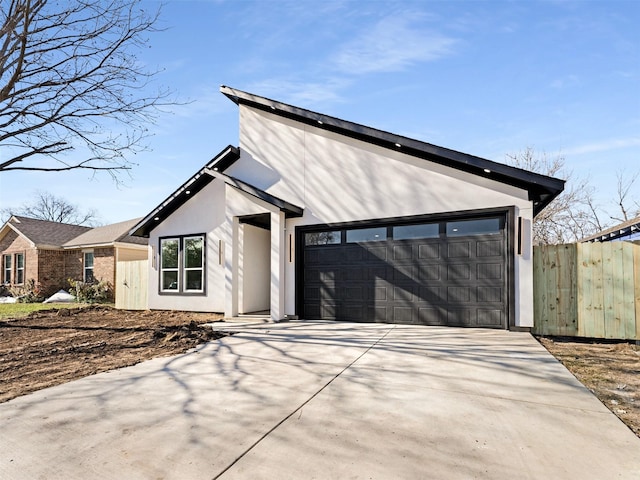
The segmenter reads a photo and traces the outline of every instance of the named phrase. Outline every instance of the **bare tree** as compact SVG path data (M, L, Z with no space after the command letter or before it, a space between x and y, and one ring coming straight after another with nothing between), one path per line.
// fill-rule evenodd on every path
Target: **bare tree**
M70 224L90 226L94 227L100 225L99 216L95 209L91 209L83 212L79 207L62 198L45 191L37 191L34 195L34 201L19 207L2 209L2 216L8 218L12 215L20 215L32 218Z
M611 219L621 223L625 222L634 218L640 216L640 203L637 198L633 197L632 193L632 189L640 176L640 171L630 174L628 174L625 170L617 171L617 197L616 199L621 215L617 216L611 215Z
M594 200L594 189L590 186L587 178L576 177L569 171L565 170L565 162L563 156L549 157L546 153L538 154L529 147L522 152L507 155L507 162L514 166L545 175L559 177L566 180L565 190L544 209L536 218L533 225L533 238L534 244L558 244L572 242L586 237L603 229L603 226L598 216L599 209Z
M119 171L131 169L132 164L125 156L144 149L143 141L148 135L147 124L154 121L162 106L174 104L168 91L152 88L151 83L158 71L148 71L135 55L147 42L146 33L155 32L159 11L149 12L142 9L139 0L87 0L68 2L55 2L44 0L3 0L0 4L0 151L0 171L16 170L61 171L76 169L105 170L117 181Z

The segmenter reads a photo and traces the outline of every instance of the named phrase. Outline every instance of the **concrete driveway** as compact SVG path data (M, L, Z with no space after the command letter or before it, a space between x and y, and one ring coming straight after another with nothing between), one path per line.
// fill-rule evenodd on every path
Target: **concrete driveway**
M640 440L528 334L502 331L375 324L294 322L278 324L254 325L216 324L216 328L235 330L238 334L205 345L185 355L162 358L51 388L0 405L0 478L5 479L389 479L640 479Z

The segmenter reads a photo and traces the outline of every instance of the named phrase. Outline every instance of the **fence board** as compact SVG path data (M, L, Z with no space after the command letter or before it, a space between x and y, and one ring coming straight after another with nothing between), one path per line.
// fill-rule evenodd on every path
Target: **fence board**
M640 254L637 253L640 247L634 244L634 291L635 313L635 339L640 341Z
M134 261L121 261L117 262L116 275L116 308L131 310L144 310L148 308L148 260L136 260Z
M629 242L605 242L598 243L535 247L533 263L534 277L534 309L535 321L534 332L538 334L619 339L640 339L640 245Z
M623 284L624 282L623 293L622 318L625 338L635 339L636 329L636 321L640 321L636 318L635 307L634 267L634 244L623 242L618 242L622 244L623 252L622 250L623 259L622 261L624 270L623 275Z

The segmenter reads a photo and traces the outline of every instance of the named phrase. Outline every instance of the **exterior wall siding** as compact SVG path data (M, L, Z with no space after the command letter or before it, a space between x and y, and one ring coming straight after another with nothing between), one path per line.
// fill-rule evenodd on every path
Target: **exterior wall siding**
M277 233L272 230L271 251L273 256L275 242L280 245L279 257L272 257L271 274L278 273L276 289L284 290L284 310L278 314L295 315L295 262L284 258L284 251L293 240L296 226L355 221L493 208L513 208L516 218L522 217L525 234L522 239L522 254L514 254L515 310L515 326L533 326L532 244L529 238L534 209L526 191L492 180L489 176L478 176L412 157L403 153L402 148L392 151L245 106L240 104L240 159L225 172L288 202L304 208L304 217L288 219ZM274 207L252 197L248 198L216 179L150 232L149 244L151 249L149 300L149 308L167 308L202 311L225 311L232 314L238 314L238 262L234 239L238 240L238 216L273 211ZM159 238L204 232L207 236L206 296L163 295L159 293ZM291 254L294 259L296 245L291 243ZM516 241L517 229L515 224L511 233ZM271 284L271 303L275 295Z

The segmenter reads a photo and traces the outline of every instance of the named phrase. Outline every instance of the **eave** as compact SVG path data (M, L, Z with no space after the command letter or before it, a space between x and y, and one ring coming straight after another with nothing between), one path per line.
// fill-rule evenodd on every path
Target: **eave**
M290 105L229 87L221 86L220 91L238 105L244 105L309 125L394 151L399 151L408 155L487 178L528 191L529 198L533 203L534 215L538 214L557 196L563 191L565 182L559 179L539 174L482 158L413 139Z

